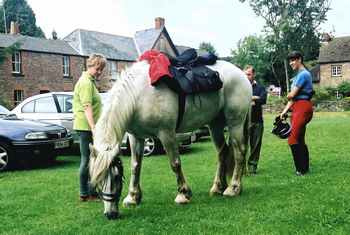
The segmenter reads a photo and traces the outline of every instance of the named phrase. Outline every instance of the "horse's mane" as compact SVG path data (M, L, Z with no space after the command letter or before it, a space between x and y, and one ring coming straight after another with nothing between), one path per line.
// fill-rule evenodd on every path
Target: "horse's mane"
M145 66L148 65L144 62L139 62L122 72L120 77L109 92L109 96L107 101L104 105L102 113L96 125L94 143L95 147L99 152L108 149L113 148L116 144L120 144L125 133L129 121L134 111L137 97L139 94L139 87L135 86L135 80L140 79L140 75L144 75Z
M101 116L96 124L94 136L94 147L97 151L99 160L91 162L94 162L90 166L92 181L98 182L107 169L114 158L111 153L116 146L121 144L129 122L134 112L136 101L142 87L138 86L137 79L145 79L141 77L148 73L148 64L145 62L139 62L122 72L120 77L109 92L109 99L105 102Z

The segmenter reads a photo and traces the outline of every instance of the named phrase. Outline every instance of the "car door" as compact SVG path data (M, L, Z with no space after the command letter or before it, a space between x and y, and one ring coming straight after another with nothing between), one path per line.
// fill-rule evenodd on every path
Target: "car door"
M53 96L50 93L50 95L34 99L26 103L22 106L21 111L18 115L20 118L36 120L55 124L62 125L58 113L57 105Z
M61 125L65 127L69 130L72 131L73 127L73 96L69 94L53 94L54 98L58 107L58 111L59 115L58 115L61 121Z

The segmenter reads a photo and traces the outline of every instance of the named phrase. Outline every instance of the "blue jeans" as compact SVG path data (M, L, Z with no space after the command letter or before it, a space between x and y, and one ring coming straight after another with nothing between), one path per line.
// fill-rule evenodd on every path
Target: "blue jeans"
M77 131L78 135L79 135L80 147L81 159L79 172L80 188L80 196L85 196L94 195L96 194L95 190L91 187L89 183L90 179L89 172L89 164L90 154L89 143L93 143L92 132L90 131Z

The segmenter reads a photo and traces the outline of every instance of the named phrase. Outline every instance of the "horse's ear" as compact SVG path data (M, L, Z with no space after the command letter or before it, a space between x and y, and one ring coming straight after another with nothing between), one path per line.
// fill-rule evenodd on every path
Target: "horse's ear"
M94 147L91 143L89 143L90 155L90 157L94 157L93 158L97 157L97 155L96 151Z

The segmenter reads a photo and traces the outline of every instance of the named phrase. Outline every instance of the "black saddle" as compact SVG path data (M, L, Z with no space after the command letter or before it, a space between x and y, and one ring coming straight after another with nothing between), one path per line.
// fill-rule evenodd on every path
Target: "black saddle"
M185 51L180 55L176 57L169 57L171 65L169 68L170 73L174 76L174 81L168 82L168 86L176 92L182 94L195 94L205 92L216 91L222 88L223 83L220 79L219 73L208 68L204 65L211 65L216 64L217 56L211 53L208 53L204 55L198 56L195 49L192 48Z
M223 84L217 71L213 71L204 65L211 65L216 64L217 56L211 53L206 54L204 55L198 56L196 50L191 48L185 51L180 55L176 57L172 57L168 55L171 65L169 66L169 70L173 77L172 79L167 77L161 80L166 83L168 87L174 91L179 94L179 112L176 125L176 129L177 131L182 121L185 109L186 99L186 95L191 94L195 94L207 92L216 91L222 88Z

